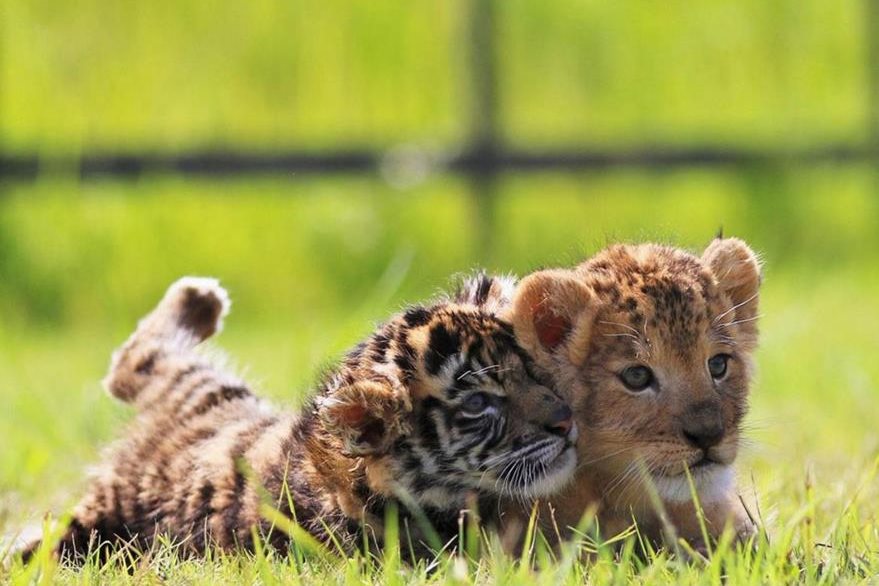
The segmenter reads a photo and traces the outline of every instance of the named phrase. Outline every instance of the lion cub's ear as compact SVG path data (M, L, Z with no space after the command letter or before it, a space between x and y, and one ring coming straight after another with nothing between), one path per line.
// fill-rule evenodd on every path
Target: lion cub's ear
M571 342L575 338L588 337L588 326L582 318L592 298L592 294L586 285L578 279L574 272L566 270L545 270L529 275L518 285L510 307L503 316L513 324L517 339L524 348L539 358L548 358L566 342ZM583 344L571 344L571 348L585 346L585 340Z
M735 309L723 320L731 323L736 322L739 326L739 331L751 338L750 342L756 342L757 329L756 325L761 277L761 269L758 257L746 243L736 238L717 238L707 247L702 256L703 263L711 270L719 286L729 297Z
M411 403L407 397L385 385L370 381L360 381L340 388L330 396L319 399L317 410L320 420L327 431L341 439L344 454L352 456L377 455L385 453L397 439L411 431L407 416L412 410Z

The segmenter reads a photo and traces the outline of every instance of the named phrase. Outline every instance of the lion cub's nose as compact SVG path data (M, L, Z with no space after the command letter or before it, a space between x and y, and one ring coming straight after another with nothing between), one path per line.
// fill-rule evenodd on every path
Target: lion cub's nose
M555 409L551 415L550 420L546 425L546 430L551 433L561 436L567 436L573 425L573 413L569 406L563 405Z
M684 437L690 444L703 450L707 450L719 444L723 437L724 433L722 425L718 422L709 422L691 421L684 424L682 432Z

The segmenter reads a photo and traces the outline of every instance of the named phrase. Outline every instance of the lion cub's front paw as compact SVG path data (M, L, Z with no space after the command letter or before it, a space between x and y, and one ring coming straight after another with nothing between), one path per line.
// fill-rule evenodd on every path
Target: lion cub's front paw
M169 317L175 322L173 327L185 329L190 332L200 341L209 337L221 330L223 318L227 315L231 303L227 292L219 283L217 279L212 278L187 276L180 279L171 285L164 298L161 305L168 309Z

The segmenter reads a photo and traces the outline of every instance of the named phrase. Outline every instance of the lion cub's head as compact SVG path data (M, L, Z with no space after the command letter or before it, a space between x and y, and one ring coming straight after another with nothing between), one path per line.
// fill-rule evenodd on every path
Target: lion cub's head
M582 432L578 446L581 469L597 481L604 500L622 506L644 498L644 490L638 490L640 473L646 466L661 497L672 502L689 499L690 491L684 468L689 467L703 503L722 498L732 487L731 464L736 457L742 419L746 411L753 352L757 343L757 316L760 267L756 256L744 242L733 238L714 240L699 258L681 250L658 245L612 246L573 270L547 270L530 275L520 285L506 317L513 322L518 340L554 377L558 388L573 405Z

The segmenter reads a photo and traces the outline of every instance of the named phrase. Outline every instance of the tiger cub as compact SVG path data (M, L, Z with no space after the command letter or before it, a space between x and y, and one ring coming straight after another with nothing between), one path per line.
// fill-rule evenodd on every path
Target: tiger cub
M56 550L64 559L79 560L90 551L130 542L136 551L149 548L157 535L167 535L188 553L200 553L211 547L253 549L253 529L281 553L290 550L290 536L274 528L260 510L268 503L321 542L350 552L367 543L371 549L381 548L386 507L395 503L417 558L431 553L417 521L427 520L443 543L457 537L459 513L475 501L487 521L496 513L498 496L525 498L554 492L574 475L576 433L571 409L543 384L514 339L509 326L473 304L445 301L429 306L414 306L390 320L350 352L299 414L275 410L253 394L246 384L194 351L194 346L219 331L230 304L225 290L213 279L185 278L173 284L155 310L140 322L135 332L115 354L104 385L112 395L137 407L137 418L126 436L108 449Z

